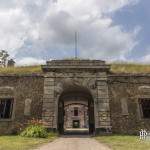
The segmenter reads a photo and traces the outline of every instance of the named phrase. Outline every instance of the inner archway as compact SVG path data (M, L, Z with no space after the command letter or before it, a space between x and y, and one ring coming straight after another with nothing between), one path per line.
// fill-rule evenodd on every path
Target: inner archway
M59 134L76 133L84 133L93 134L95 130L94 108L94 101L91 94L90 93L87 89L79 87L75 87L77 88L70 88L63 91L59 99L58 104L58 120L57 124Z

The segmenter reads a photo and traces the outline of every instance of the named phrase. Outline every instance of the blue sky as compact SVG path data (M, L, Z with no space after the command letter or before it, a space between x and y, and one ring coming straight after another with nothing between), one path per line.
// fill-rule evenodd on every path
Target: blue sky
M117 24L121 24L124 28L124 29L128 31L129 30L133 30L135 26L140 26L141 28L141 29L138 35L137 34L137 38L139 42L138 44L128 56L127 58L136 60L137 62L143 56L150 54L150 34L150 11L149 7L150 5L150 1L146 0L141 0L137 5L124 7L124 8L116 13L113 17L114 22Z
M26 0L22 1L18 0L0 0L0 38L1 36L0 44L0 48L8 51L11 57L15 59L18 65L44 64L46 60L55 59L60 59L74 57L74 37L76 30L78 33L78 53L80 58L97 59L101 59L110 62L114 61L144 63L150 63L150 40L149 38L150 32L149 28L150 24L150 1L146 0L108 0L110 1L102 0L86 0L86 2L82 0L32 0Z

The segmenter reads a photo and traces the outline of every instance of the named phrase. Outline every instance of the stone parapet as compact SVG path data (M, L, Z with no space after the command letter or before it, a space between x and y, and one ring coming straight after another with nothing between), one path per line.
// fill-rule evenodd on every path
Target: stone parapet
M81 69L87 69L91 70L94 69L98 70L109 71L110 67L110 65L105 64L105 61L97 60L54 60L50 61L47 61L47 64L42 66L42 70L45 72L50 71L56 71L57 69L61 70L59 69L76 69L74 70Z

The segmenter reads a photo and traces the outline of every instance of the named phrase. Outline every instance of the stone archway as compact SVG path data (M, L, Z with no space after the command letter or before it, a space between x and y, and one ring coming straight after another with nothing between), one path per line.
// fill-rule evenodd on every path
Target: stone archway
M94 110L94 101L91 94L90 93L86 88L82 87L71 87L63 91L59 98L58 103L58 114L57 125L57 129L60 134L63 134L65 130L64 129L64 123L65 109L65 104L70 105L72 105L71 104L76 106L77 104L80 105L86 105L87 103L88 119L88 132L89 134L93 134L95 131L95 127ZM71 117L78 118L74 116L73 116ZM73 119L72 120L73 122Z
M63 121L63 117L59 117L58 108L59 104L63 109L63 100L61 100L63 96L64 95L68 95L72 92L73 93L73 97L79 94L76 93L84 93L82 97L84 97L88 94L88 98L87 97L86 101L90 102L91 109L92 109L93 106L94 117L92 116L94 120L94 128L90 127L90 129L95 129L95 133L97 134L102 133L106 133L111 132L111 127L110 108L109 104L110 102L108 88L108 83L107 74L109 70L110 66L106 64L105 63L104 61L96 60L54 60L46 62L46 65L42 66L43 72L45 73L44 78L44 94L43 99L42 120L43 122L45 127L49 129L49 130L58 131L58 127L60 129L59 125L63 125L57 123L62 119ZM87 99L92 99L90 101Z

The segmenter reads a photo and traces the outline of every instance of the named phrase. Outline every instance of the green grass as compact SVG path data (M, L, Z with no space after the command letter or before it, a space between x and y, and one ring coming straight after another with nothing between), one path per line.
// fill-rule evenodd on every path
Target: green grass
M140 141L139 136L127 136L123 135L125 136L117 135L114 135L110 136L99 136L95 138L102 143L103 143L107 145L111 148L113 149L111 150L150 150L150 140L141 140Z
M111 71L114 73L150 73L150 65L146 64L145 65L143 64L135 64L121 63L123 64L119 63L121 64L114 63L116 64L111 64Z
M0 74L27 74L38 73L42 73L42 71L41 66L25 66L21 67L12 67L4 68L0 68Z
M115 64L110 64L111 66L111 72L116 73L150 73L150 63L149 65L147 64L143 65L145 64L137 64L121 63L113 63ZM36 66L28 66L16 67L12 68L14 67L8 68L0 68L0 74L29 74L38 73L42 73L42 70L40 65Z
M33 149L45 143L51 142L52 141L57 137L56 134L49 134L49 137L47 138L27 138L19 136L0 136L0 150L28 150Z

